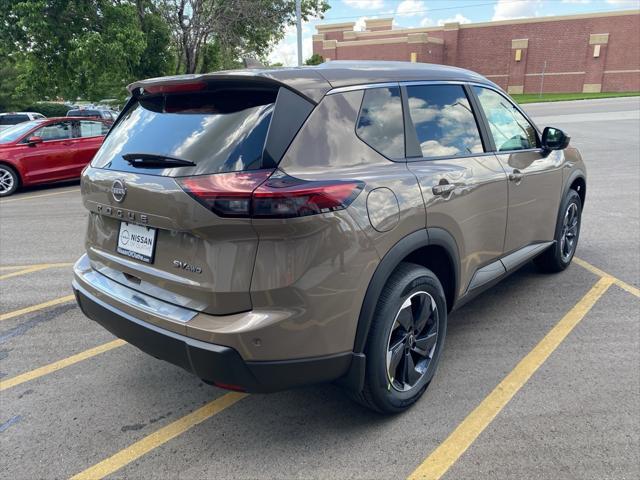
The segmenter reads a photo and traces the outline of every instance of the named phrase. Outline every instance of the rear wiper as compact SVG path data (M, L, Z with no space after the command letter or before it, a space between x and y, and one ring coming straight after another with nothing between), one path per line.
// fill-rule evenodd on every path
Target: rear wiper
M165 155L161 154L147 153L130 153L122 155L122 156L131 166L143 168L169 168L187 166L195 166L196 164L191 161Z

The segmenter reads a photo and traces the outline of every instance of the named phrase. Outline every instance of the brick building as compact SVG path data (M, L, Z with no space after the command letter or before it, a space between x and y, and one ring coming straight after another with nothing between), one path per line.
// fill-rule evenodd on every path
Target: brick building
M366 31L354 31L354 23L325 24L316 26L318 33L313 36L313 52L321 55L326 60L397 60L447 64L470 69L482 74L512 93L569 92L640 91L640 9L604 13L522 19L470 24L449 23L436 27L392 29L392 18L366 20Z

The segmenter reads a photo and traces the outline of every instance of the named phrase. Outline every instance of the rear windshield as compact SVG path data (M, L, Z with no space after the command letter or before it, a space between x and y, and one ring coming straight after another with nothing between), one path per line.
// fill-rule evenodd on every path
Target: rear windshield
M28 115L4 115L0 116L0 125L13 125L30 120Z
M92 162L91 166L126 171L142 171L153 174L175 176L206 174L250 170L263 168L262 157L265 141L277 94L277 90L248 90L231 89L195 93L158 95L143 97L132 105L123 113ZM171 157L193 162L195 166L162 169L133 167L123 159L122 154L140 153Z
M81 110L70 110L67 112L67 116L72 117L70 116L79 117L101 117L101 115L100 111L96 110L90 110L85 109Z

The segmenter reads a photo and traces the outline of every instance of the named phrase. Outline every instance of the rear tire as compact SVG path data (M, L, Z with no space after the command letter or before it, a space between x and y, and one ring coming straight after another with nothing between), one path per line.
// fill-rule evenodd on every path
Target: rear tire
M540 271L547 273L556 273L565 270L570 264L575 253L579 238L581 222L582 202L578 193L574 190L570 189L564 199L561 206L557 223L553 245L540 255L534 259L534 263Z
M18 175L15 170L11 167L4 164L0 164L0 197L5 197L10 195L14 193L17 189L19 185L20 180Z
M423 394L435 373L443 346L446 333L447 313L446 300L442 286L433 272L417 264L401 263L389 278L379 298L365 348L366 362L364 390L355 396L358 402L376 411L389 414L402 412L415 403Z

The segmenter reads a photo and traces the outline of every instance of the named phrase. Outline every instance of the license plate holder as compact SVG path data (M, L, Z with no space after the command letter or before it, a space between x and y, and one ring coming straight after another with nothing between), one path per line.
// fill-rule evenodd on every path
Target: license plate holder
M120 224L116 251L120 254L150 264L154 263L155 250L157 235L157 229L150 227L135 224L122 221Z

